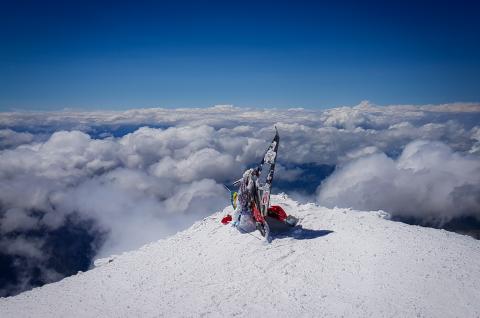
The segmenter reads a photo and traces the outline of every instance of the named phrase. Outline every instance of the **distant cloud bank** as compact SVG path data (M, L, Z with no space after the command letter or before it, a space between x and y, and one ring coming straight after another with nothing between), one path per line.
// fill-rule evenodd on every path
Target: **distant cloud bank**
M398 159L389 158L383 153L370 154L352 161L342 166L319 187L318 202L327 206L345 206L363 210L386 210L395 216L416 217L429 224L436 224L440 226L455 217L468 216L474 216L480 220L480 161L478 155L464 154L453 152L451 148L442 142L434 142L418 140L408 144Z
M346 207L367 210L381 209L398 216L410 216L441 224L456 217L469 216L480 219L480 104L471 104L378 106L363 101L359 106L319 110L297 109L249 109L226 106L192 109L140 109L118 112L48 112L0 113L0 245L3 255L24 260L15 280L3 288L3 294L14 293L31 285L31 273L36 265L44 281L54 280L65 275L50 264L54 251L47 252L49 234L69 224L77 224L93 237L102 234L103 239L94 250L94 255L101 256L132 249L175 232L227 205L228 199L222 184L239 178L245 168L257 163L277 126L281 138L279 154L280 165L275 179L295 184L291 191L316 200L320 205ZM316 193L306 193L301 181L308 173L308 164L336 166L334 173L325 180L319 179Z

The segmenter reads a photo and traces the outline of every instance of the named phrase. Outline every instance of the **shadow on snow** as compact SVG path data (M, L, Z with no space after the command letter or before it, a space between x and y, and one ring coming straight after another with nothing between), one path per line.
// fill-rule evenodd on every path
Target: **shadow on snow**
M281 239L290 237L299 240L305 240L314 239L328 235L335 232L330 230L318 230L302 228L301 226L298 226L282 232L276 233L275 231L271 232L271 239L273 240L277 239Z

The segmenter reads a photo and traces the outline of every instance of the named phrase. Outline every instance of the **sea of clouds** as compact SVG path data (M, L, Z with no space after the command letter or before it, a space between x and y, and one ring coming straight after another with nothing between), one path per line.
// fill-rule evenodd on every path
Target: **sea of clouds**
M46 282L57 280L78 267L85 268L93 259L133 249L176 232L226 206L230 200L223 185L239 178L244 169L258 163L274 134L274 125L280 132L279 164L275 177L278 191L283 190L302 200L311 200L328 207L350 207L363 210L385 210L393 216L414 218L426 224L442 225L455 218L470 217L480 220L480 104L470 104L377 106L365 101L354 107L343 107L324 110L239 108L231 106L191 109L138 109L126 111L77 112L73 111L0 113L0 265L8 269L9 277L0 277L0 296L12 294ZM65 250L83 253L84 263L64 265L64 260L75 255ZM321 166L333 167L327 174L311 172Z

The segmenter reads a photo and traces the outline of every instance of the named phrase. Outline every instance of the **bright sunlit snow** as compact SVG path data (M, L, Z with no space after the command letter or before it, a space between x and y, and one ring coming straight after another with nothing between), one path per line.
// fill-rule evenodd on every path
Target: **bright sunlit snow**
M269 245L259 238L258 232L243 234L230 226L221 224L220 220L230 207L194 224L191 228L167 239L146 245L139 250L97 261L94 269L13 297L0 299L0 317L199 317L203 316L218 317L238 316L243 317L341 317L476 317L480 315L480 243L472 238L440 230L408 225L388 220L384 212L362 212L345 209L328 209L311 204L301 205L284 195L272 196L273 204L280 204L288 213L300 217L303 229L293 229L275 237Z

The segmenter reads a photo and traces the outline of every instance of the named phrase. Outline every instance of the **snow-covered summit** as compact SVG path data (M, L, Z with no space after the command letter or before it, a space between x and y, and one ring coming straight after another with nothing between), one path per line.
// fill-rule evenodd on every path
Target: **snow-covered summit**
M301 218L302 230L296 229L275 237L269 245L253 234L242 234L230 226L224 226L220 222L223 212L216 213L175 236L145 246L138 250L99 261L94 269L13 297L0 299L0 317L198 317L202 316L223 317L233 316L248 317L420 317L480 317L480 242L469 237L444 231L403 224L386 220L381 212L363 212L340 209L327 209L310 204L300 205L285 196L272 196L273 204L280 204L287 212Z

